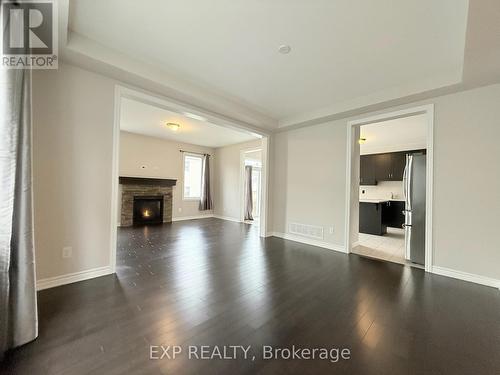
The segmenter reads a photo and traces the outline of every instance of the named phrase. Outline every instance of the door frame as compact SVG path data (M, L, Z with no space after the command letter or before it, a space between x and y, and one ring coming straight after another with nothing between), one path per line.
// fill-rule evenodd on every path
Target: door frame
M244 222L244 205L245 195L244 193L245 189L244 185L245 181L245 154L258 151L261 151L261 167L260 186L259 199L260 197L259 229L261 225L261 221L262 211L264 205L263 198L263 188L264 172L265 168L264 163L264 156L263 145L259 147L248 148L240 150L240 172L239 185L240 207L240 213L239 218L241 222ZM260 235L264 238L266 236Z
M434 143L433 138L434 130L434 104L429 104L421 106L383 113L349 121L347 125L347 149L346 182L345 233L345 251L351 254L353 245L351 239L351 215L352 199L351 190L353 183L357 186L359 191L359 178L355 181L352 180L353 159L357 155L352 155L353 147L353 138L355 127L401 118L425 114L427 126L426 152L427 156L426 171L426 222L425 231L426 235L425 244L425 272L432 272L433 260L433 231L432 227L433 209L433 153ZM357 156L359 159L359 152Z
M239 131L261 138L262 143L261 147L262 151L261 200L260 237L267 237L267 213L269 185L269 170L268 166L270 151L270 141L271 133L243 122L200 108L196 106L140 89L116 84L114 94L114 119L112 131L112 143L111 190L110 195L111 201L110 236L109 259L112 274L116 272L117 233L118 229L117 221L119 184L119 151L121 104L122 98L132 99L138 101L174 112L182 115L217 124L217 125Z

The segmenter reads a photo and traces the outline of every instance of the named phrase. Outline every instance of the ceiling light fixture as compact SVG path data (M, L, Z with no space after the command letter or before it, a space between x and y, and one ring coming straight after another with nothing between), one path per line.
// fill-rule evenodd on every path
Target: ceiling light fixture
M278 49L278 51L282 54L286 54L290 53L291 49L292 48L288 45L280 45Z
M176 123L174 123L168 122L170 123L166 123L166 126L172 130L173 131L178 131L180 127L180 125Z
M367 139L365 138L359 138L358 142L360 145L365 143Z

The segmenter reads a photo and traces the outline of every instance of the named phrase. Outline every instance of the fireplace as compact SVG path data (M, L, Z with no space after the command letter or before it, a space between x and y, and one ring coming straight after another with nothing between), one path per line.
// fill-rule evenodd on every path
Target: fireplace
M134 177L120 176L119 181L121 193L121 204L119 208L120 218L120 226L125 227L135 225L159 223L170 223L172 219L173 189L176 184L176 180L169 179Z
M134 196L133 207L133 225L152 224L159 224L163 223L163 196Z

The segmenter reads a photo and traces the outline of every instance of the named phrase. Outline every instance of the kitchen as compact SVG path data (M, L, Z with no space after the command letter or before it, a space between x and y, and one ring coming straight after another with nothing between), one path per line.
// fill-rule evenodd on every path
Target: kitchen
M360 146L359 171L359 242L353 249L353 253L396 263L423 266L425 261L425 197L426 175L426 125L424 116L416 115L410 117L361 126L359 142Z

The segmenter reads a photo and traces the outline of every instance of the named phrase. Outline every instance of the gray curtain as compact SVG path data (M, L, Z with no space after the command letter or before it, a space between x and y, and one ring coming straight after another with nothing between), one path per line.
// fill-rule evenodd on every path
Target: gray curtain
M244 219L247 220L253 220L253 214L252 216L253 208L252 183L252 166L245 166L245 193L244 200L245 198L244 204L245 202L244 213Z
M0 358L6 350L26 343L36 338L38 334L38 327L34 257L31 166L31 70L1 70L0 97L1 104L0 113L0 179L1 189L0 212Z
M213 207L212 199L211 197L210 176L210 172L209 159L210 155L204 155L202 167L202 175L201 194L199 208L200 211L211 210Z

